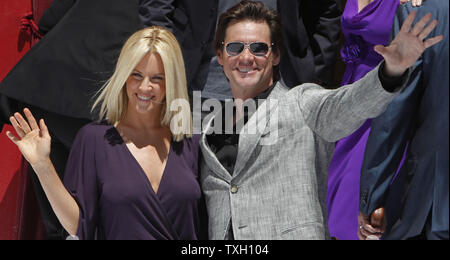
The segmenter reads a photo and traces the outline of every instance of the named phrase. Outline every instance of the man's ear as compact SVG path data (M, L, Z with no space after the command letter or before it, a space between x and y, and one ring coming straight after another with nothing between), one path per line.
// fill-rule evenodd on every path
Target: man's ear
M218 63L223 66L223 54L222 50L217 50L216 55L218 59Z
M275 66L279 65L281 58L281 56L280 51L277 51L273 53L273 66Z

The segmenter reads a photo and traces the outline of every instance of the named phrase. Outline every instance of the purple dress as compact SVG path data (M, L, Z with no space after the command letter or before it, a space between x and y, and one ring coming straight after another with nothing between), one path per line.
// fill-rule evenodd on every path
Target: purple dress
M334 155L329 168L329 175L327 201L329 220L330 235L341 240L357 240L360 186L360 174L366 143L370 130L370 124L371 120L367 120L360 128L351 135L337 142ZM384 45L388 44L396 10L399 4L399 0L374 0L358 13L358 0L348 0L341 19L341 25L346 41L341 51L341 56L346 64L346 68L341 85L345 85L355 82L364 76L381 62L382 57L373 50L374 46L380 44Z
M77 235L80 239L135 240L197 240L201 231L202 203L202 195L198 179L198 167L199 135L181 142L172 142L169 153L167 162L158 191L155 195L149 180L142 168L128 149L115 127L101 123L92 123L82 128L76 136L68 162L64 179L64 184L79 205L80 213Z

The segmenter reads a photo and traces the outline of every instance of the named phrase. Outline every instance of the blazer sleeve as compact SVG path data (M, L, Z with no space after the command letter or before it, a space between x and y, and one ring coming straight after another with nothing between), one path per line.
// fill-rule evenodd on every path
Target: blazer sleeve
M360 188L360 211L364 214L368 215L376 209L385 205L385 201L387 197L390 184L396 174L403 155L409 140L413 134L414 126L424 88L422 87L423 77L423 62L421 57L414 66L406 88L395 98L384 113L372 121L371 125L371 129L366 146L363 163L361 171ZM399 7L395 18L392 33L392 35L396 35L400 31L401 25L408 15L407 9Z
M75 4L76 0L59 0L57 1L52 1L48 9L46 9L41 18L38 25L39 27L39 31L43 34L45 34L49 32L64 16L72 7Z
M315 74L315 80L325 85L331 85L333 81L333 69L338 51L339 36L341 30L340 26L341 10L336 0L323 0L317 1L307 0L303 0L300 6L300 10L307 33L314 58Z
M139 18L143 27L153 26L155 25L167 28L172 32L174 28L174 24L170 17L173 12L174 12L175 8L174 4L174 0L140 0L139 5Z
M329 142L335 142L349 135L358 129L367 119L376 117L386 110L388 105L405 85L409 77L409 72L408 70L398 83L398 87L394 87L388 86L390 90L397 90L397 92L390 92L386 90L380 80L381 76L380 67L384 66L382 62L381 64L367 74L361 79L353 83L334 90L325 89L315 84L304 84L296 88L298 92L297 100L302 114L308 125L313 131L325 140Z

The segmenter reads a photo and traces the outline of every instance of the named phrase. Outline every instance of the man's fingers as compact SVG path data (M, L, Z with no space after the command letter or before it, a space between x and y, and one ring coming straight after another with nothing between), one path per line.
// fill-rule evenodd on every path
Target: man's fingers
M361 227L360 232L364 240L368 237L366 236L374 235L363 228L362 229Z
M374 47L374 51L378 53L379 54L384 57L387 52L387 48L385 46L381 45L377 45Z
M28 108L25 108L24 111L24 113L27 119L32 130L39 129L39 127L34 117L31 112Z
M363 234L362 234L361 230L358 230L358 236L360 240L366 240L366 236Z
M416 23L414 27L411 31L411 33L415 36L419 35L423 30L427 24L431 19L432 17L431 13L428 13L419 20L420 21Z
M371 235L379 234L381 231L380 229L376 228L375 229L372 225L368 224L366 224L362 226L361 230L366 236Z
M405 20L402 25L399 33L408 33L410 30L412 24L416 17L417 13L416 11L412 11L409 15Z
M422 30L418 36L419 40L423 41L436 27L438 23L438 21L436 20L434 20L426 27Z
M441 35L439 36L438 36L428 39L424 42L424 47L427 48L428 48L438 43L443 40L444 37Z

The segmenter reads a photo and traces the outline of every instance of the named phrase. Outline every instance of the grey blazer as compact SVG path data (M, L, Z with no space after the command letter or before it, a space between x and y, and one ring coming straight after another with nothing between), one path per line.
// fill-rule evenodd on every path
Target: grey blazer
M251 117L240 133L237 161L232 175L225 170L209 147L204 133L200 143L203 154L201 165L201 183L206 198L209 221L209 235L212 240L227 239L231 222L234 238L238 240L329 239L327 222L326 193L329 163L334 150L334 142L347 136L360 127L366 119L375 117L384 111L396 94L385 91L379 82L378 67L356 83L333 90L326 90L316 84L304 84L289 90L278 83L264 103L258 107L257 113ZM211 130L213 117L203 132ZM255 128L262 129L256 131L252 133Z

